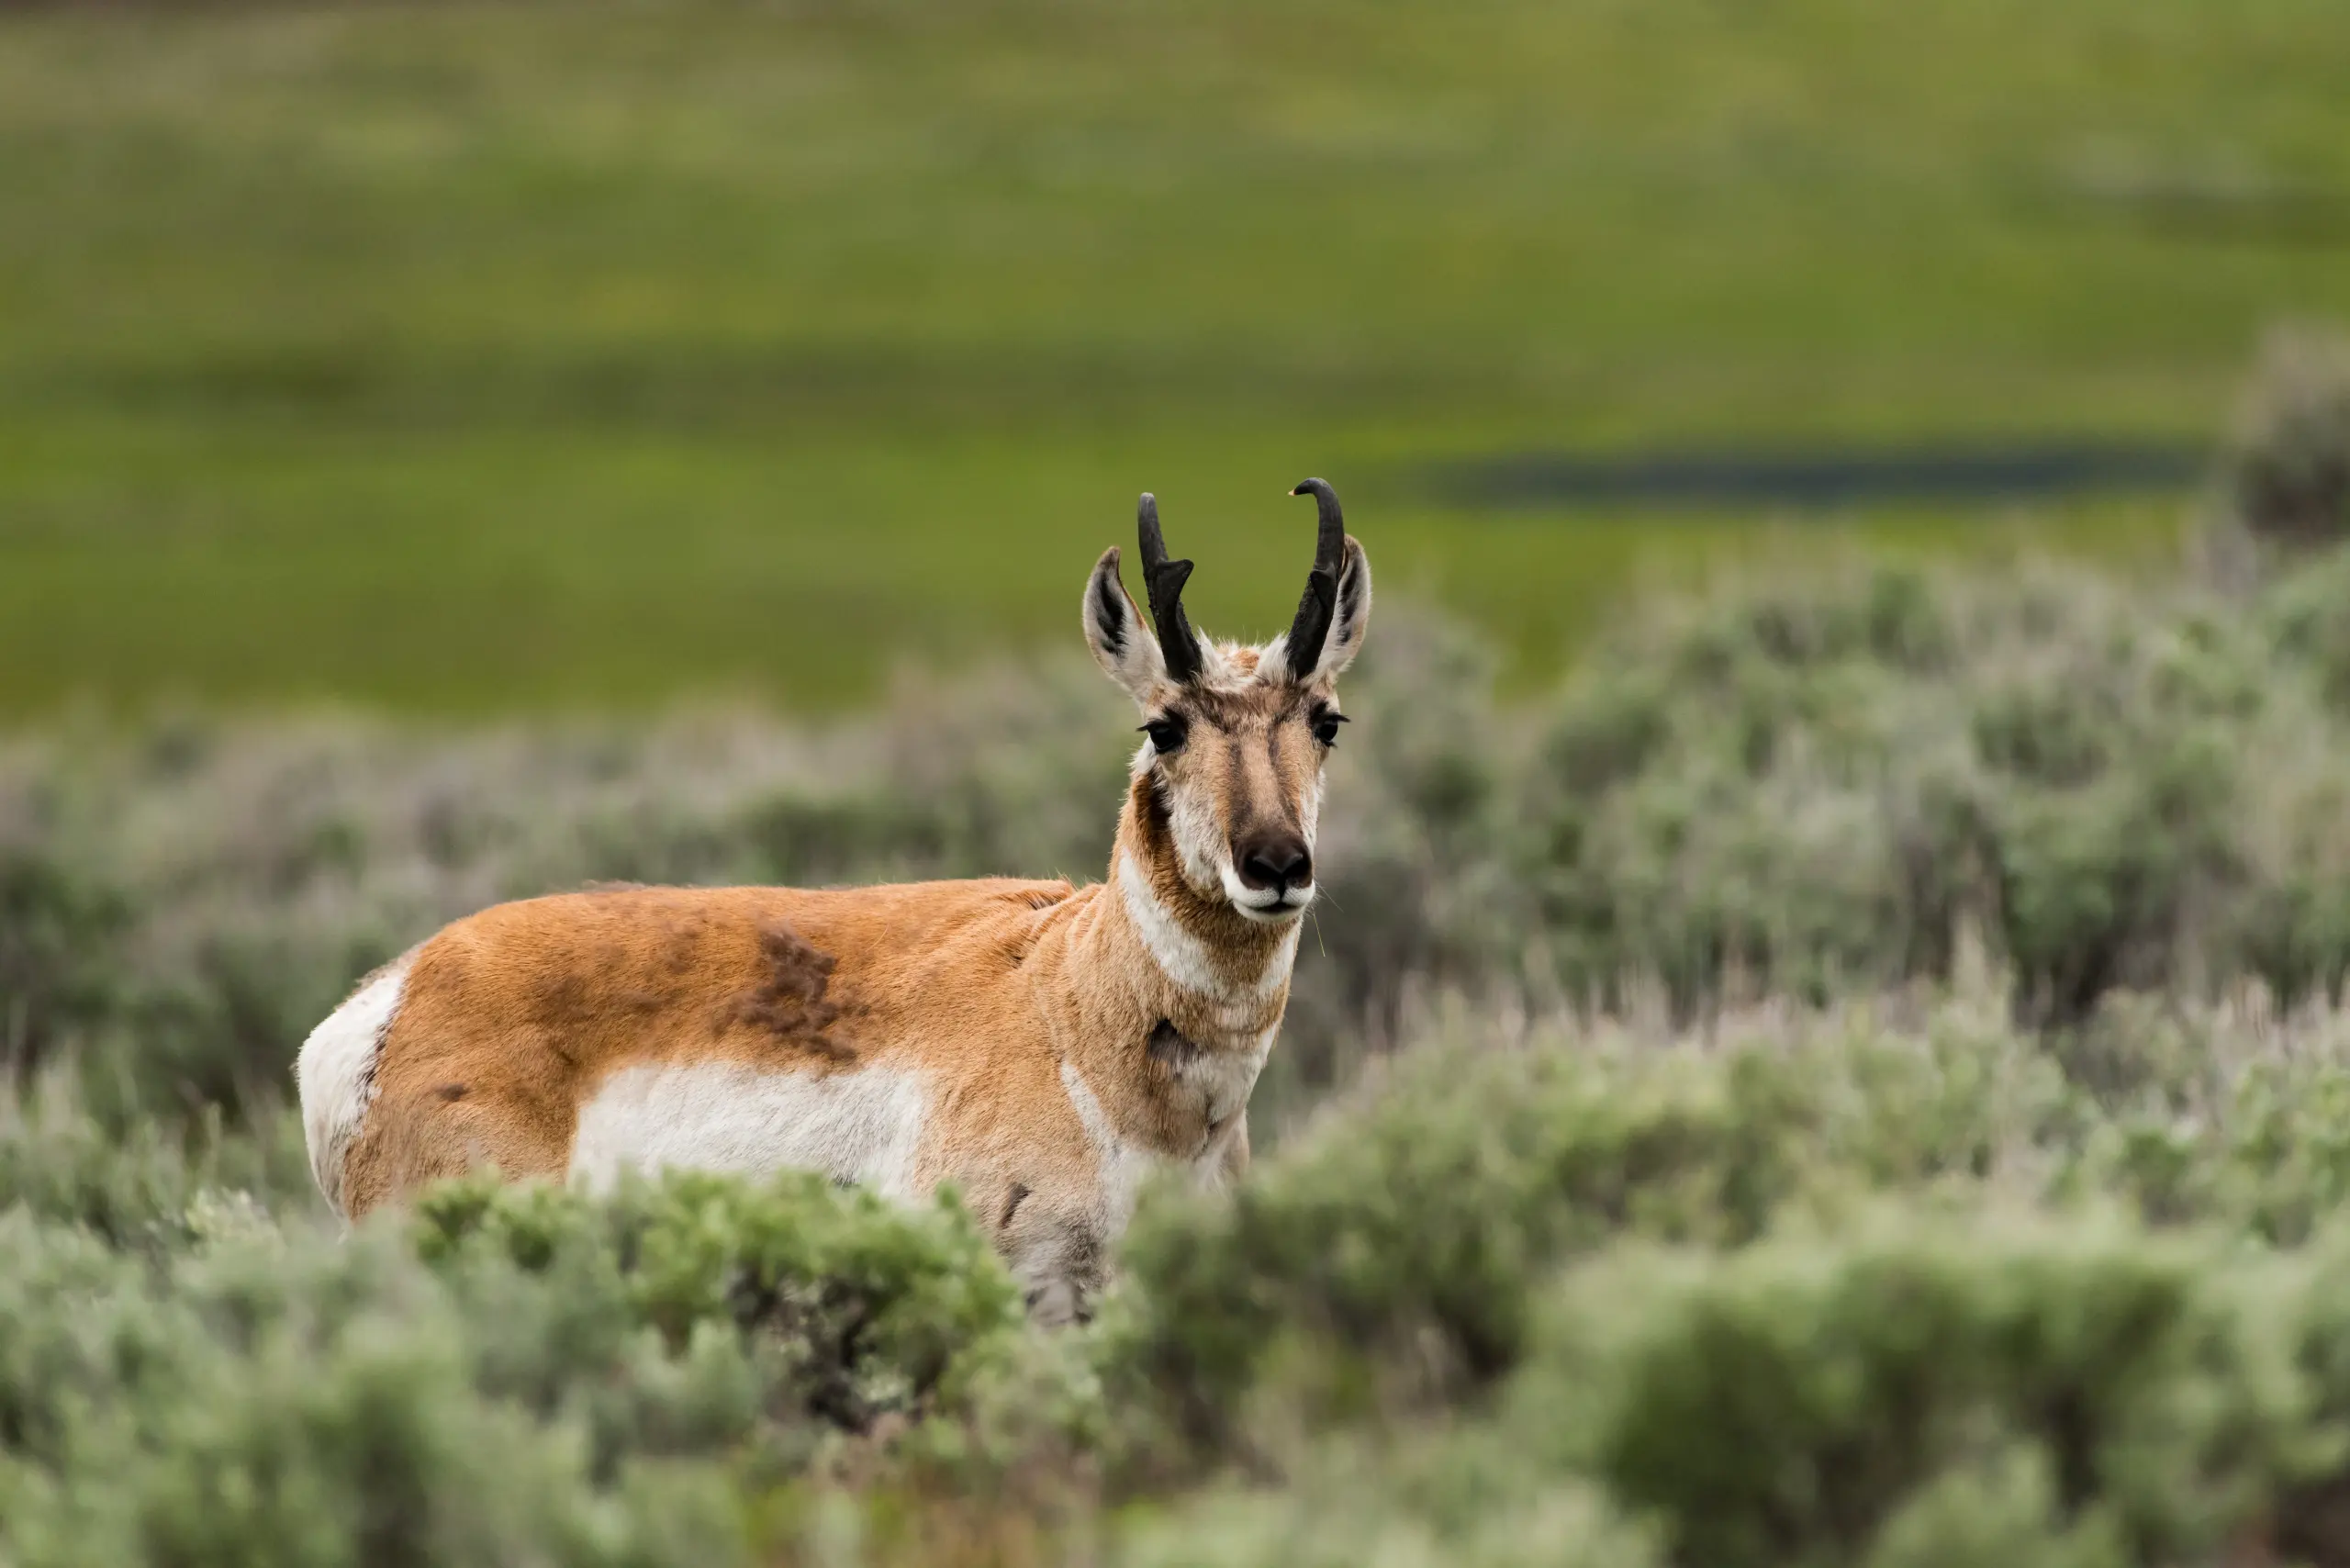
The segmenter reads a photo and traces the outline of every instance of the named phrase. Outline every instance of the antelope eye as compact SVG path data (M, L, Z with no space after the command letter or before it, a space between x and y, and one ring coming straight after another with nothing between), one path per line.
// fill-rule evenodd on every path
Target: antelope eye
M1182 720L1175 718L1161 718L1153 720L1141 726L1142 732L1147 734L1155 751L1163 756L1180 750L1186 738L1187 727Z
M1314 715L1310 722L1313 733L1319 743L1326 746L1335 745L1338 734L1338 725L1348 722L1345 715L1330 711L1322 711Z

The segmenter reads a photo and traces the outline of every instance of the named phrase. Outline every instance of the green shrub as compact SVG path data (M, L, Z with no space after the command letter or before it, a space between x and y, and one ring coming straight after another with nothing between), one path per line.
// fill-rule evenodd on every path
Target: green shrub
M1787 1204L1832 1205L1871 1190L2005 1180L2034 1193L2056 1188L2088 1154L2086 1109L2046 1058L1995 1023L1954 1009L1921 1036L1881 1033L1862 1020L1824 1021L1721 1057L1634 1047L1421 1052L1364 1101L1292 1145L1227 1199L1154 1193L1125 1247L1133 1300L1106 1331L1113 1374L1140 1380L1203 1450L1236 1440L1258 1379L1277 1374L1285 1397L1351 1406L1449 1400L1506 1373L1521 1357L1537 1290L1562 1261L1622 1235L1737 1247L1761 1233Z
M1113 1558L1124 1568L1347 1568L1368 1562L1406 1568L1650 1568L1660 1560L1649 1532L1628 1524L1601 1490L1583 1477L1547 1471L1490 1435L1449 1435L1398 1452L1337 1442L1279 1490L1214 1489L1129 1533Z
M1052 1561L1093 1540L1105 1561L1540 1561L1570 1547L1592 1562L2135 1563L2193 1560L2253 1539L2325 1562L2350 1542L2332 1524L2350 1491L2350 1236L2333 1218L2350 1182L2350 1019L2109 1000L2084 1026L2045 1037L2017 1030L1992 983L1970 1000L1892 996L1818 1014L1779 1003L1718 1015L1698 1037L1599 1019L1527 1032L1465 1011L1221 1196L1152 1190L1102 1317L1085 1332L1031 1332L984 1236L952 1204L902 1209L812 1178L676 1177L594 1198L545 1186L453 1182L340 1242L280 1176L301 1173L283 1123L189 1145L154 1127L126 1141L74 1107L62 1083L0 1122L0 1558L12 1562L725 1562L739 1557L924 1562L987 1540L981 1561Z
M2273 586L2262 605L2259 623L2278 659L2288 669L2304 670L2313 677L2335 716L2350 715L2350 549L2338 549L2302 566Z
M1870 1568L2121 1568L2132 1560L2107 1512L2070 1513L2060 1505L2045 1458L2032 1449L2016 1446L1953 1464L1917 1489L1886 1517L1863 1559Z
M286 1114L244 1128L233 1128L215 1113L191 1125L151 1119L117 1128L89 1115L71 1075L52 1068L22 1093L0 1095L0 1214L21 1207L38 1219L80 1226L118 1248L171 1250L197 1237L209 1202L239 1201L296 1216L314 1212L316 1201L297 1121Z
M2302 328L2277 331L2266 342L2227 454L2226 484L2234 514L2254 534L2288 545L2331 544L2350 537L2350 339L2336 331Z
M128 911L118 890L46 847L49 811L36 800L11 801L0 779L0 1069L17 1082L37 1070L76 1032L106 1014L122 977L115 963L114 943L127 921Z
M348 1241L196 1189L184 1173L140 1193L155 1220L128 1250L73 1222L86 1203L0 1208L0 1561L27 1563L250 1562L296 1563L721 1562L748 1551L745 1484L784 1483L880 1417L929 1414L970 1383L966 1367L1019 1327L1018 1294L984 1240L956 1208L904 1212L812 1178L756 1186L701 1176L630 1187L605 1202L541 1187L455 1183L427 1194L412 1220L368 1224Z
M0 1317L7 1326L0 1407L0 1556L23 1564L240 1562L301 1564L725 1562L741 1554L731 1500L703 1479L638 1469L615 1489L590 1485L577 1434L565 1423L543 1424L476 1388L467 1364L467 1318L387 1234L346 1246L262 1230L179 1255L162 1272L69 1229L37 1227L21 1213L0 1217Z
M2020 1010L2042 1024L2077 1024L2117 987L2199 994L2250 976L2287 998L2339 991L2350 966L2350 848L2340 782L2325 762L2344 739L2301 659L2325 660L2331 605L2287 580L2249 620L2176 594L2129 596L2067 574L1994 584L1883 568L1788 588L1758 588L1596 654L1567 686L1525 786L1521 844L1567 992L1619 1005L1643 976L1659 980L1686 1016L1745 990L1811 999L1947 975L1965 929L1984 931L2014 974Z
M711 1326L739 1332L762 1347L770 1406L855 1431L887 1413L916 1410L947 1384L960 1355L1020 1324L1020 1294L987 1240L957 1205L908 1210L812 1175L787 1173L764 1185L684 1172L650 1185L632 1183L601 1203L543 1185L501 1186L487 1177L443 1185L421 1198L417 1214L419 1252L466 1291L510 1291L513 1271L560 1282L560 1290L536 1292L576 1335L592 1313L606 1320L590 1331L651 1327L672 1350L687 1350ZM506 1376L544 1400L577 1359L556 1325L540 1325L499 1340L520 1360L541 1346L553 1353L525 1377Z
M1792 1235L1723 1260L1620 1257L1578 1273L1548 1322L1542 1347L1512 1394L1511 1425L1569 1465L1588 1465L1625 1506L1662 1522L1674 1561L1726 1567L1913 1559L1934 1546L1929 1527L1974 1497L1998 1511L1973 1526L1986 1550L2012 1533L2033 1553L2063 1561L2205 1561L2261 1518L2266 1501L2309 1457L2301 1388L2262 1298L2289 1292L2292 1275L2208 1238L2154 1238L2124 1225L2083 1219L2059 1225L2009 1215L1934 1224L1897 1210L1835 1238Z

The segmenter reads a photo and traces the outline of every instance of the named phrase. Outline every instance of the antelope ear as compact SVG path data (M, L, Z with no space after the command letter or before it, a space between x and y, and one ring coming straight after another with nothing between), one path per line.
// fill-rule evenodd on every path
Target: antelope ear
M1314 675L1315 680L1332 680L1355 660L1366 634L1372 597L1371 580L1366 554L1360 543L1349 534L1345 541L1345 553L1338 577L1332 623Z
M1147 704L1153 689L1167 679L1163 653L1119 579L1120 550L1113 546L1101 556L1089 580L1084 596L1082 621L1089 648L1106 674L1140 704Z

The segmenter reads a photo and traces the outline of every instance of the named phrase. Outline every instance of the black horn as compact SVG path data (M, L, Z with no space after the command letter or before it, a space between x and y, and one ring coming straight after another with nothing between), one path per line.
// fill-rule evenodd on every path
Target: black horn
M1181 684L1195 679L1203 667L1199 645L1181 601L1181 594L1194 566L1191 560L1170 560L1164 543L1154 495L1146 491L1139 498L1137 517L1141 561L1149 606L1169 677Z
M1309 678L1318 664L1335 617L1338 575L1344 559L1346 535L1339 502L1332 487L1321 478L1302 480L1290 493L1294 496L1312 495L1317 502L1318 522L1315 559L1285 644L1292 677L1301 680Z

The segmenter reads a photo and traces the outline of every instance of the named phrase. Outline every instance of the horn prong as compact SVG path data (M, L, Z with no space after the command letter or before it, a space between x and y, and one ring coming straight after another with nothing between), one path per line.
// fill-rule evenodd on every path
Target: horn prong
M1169 677L1181 683L1195 679L1203 666L1199 645L1181 602L1181 594L1194 567L1191 559L1170 560L1166 550L1154 494L1144 491L1137 501L1137 527L1143 573L1151 613Z

